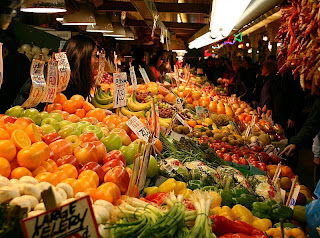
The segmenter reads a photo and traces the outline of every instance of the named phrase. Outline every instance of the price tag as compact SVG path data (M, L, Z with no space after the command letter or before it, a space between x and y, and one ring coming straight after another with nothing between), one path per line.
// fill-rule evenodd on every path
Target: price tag
M30 72L32 83L32 84L28 99L23 103L22 107L28 108L32 107L36 107L41 101L44 95L46 86L46 82L44 76L44 66L45 62L43 61L37 60L33 60L31 66Z
M157 105L155 105L155 110L156 122L156 126L155 137L159 138L160 134L161 126L160 127L159 116L159 106Z
M150 132L149 131L143 123L135 116L134 116L130 118L126 123L131 130L138 136L138 138L142 139L147 142L150 136Z
M54 55L56 60L58 61L58 92L60 92L65 91L68 85L70 78L70 66L65 52L60 52L62 53L57 53Z
M203 109L203 114L204 118L208 118L209 116L209 109L205 107Z
M133 66L129 68L131 81L134 91L135 90L137 89L137 80L134 68L134 66Z
M292 194L292 197L290 201L289 206L292 210L293 209L296 203L297 199L300 189L300 185L296 184L294 188L294 190Z
M96 79L96 83L97 85L101 84L101 83L103 76L105 66L105 62L106 60L105 55L104 53L100 53L99 56L99 62L98 73Z
M196 106L195 108L196 110L196 114L198 118L198 119L202 121L203 117L203 107L201 106Z
M183 119L177 112L176 115L176 119L181 123L183 123L181 124L188 127L190 132L192 131L192 129Z
M127 93L126 86L127 78L127 74L126 72L123 72L119 73L114 73L113 76L114 87L113 100L113 108L117 108L122 107L127 105L126 96L126 91Z
M79 237L85 237L96 238L100 237L99 235L97 223L94 215L89 196L85 196L62 206L48 211L41 214L37 216L32 217L21 220L22 230L23 228L24 237L29 238L52 237L68 237L72 236Z
M176 107L178 111L182 111L183 109L183 104L182 106L183 100L183 99L179 97L176 97Z
M54 100L57 92L58 82L58 64L56 60L50 59L48 63L47 74L46 86L43 98L41 102L44 103L49 102L47 103L52 103Z
M3 62L2 49L2 45L3 45L0 41L0 90L3 82Z
M146 72L144 68L139 68L139 70L145 83L145 84L150 83L150 81Z

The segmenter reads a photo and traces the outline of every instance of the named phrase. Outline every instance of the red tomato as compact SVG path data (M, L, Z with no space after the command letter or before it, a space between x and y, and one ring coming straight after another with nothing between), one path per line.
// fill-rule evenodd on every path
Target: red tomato
M125 167L125 165L122 160L116 159L112 159L114 160L107 161L102 167L102 171L103 169L104 173L106 173L111 169L117 166L120 166Z
M242 157L242 158L239 159L239 163L243 165L248 165L249 164L247 160L246 159Z
M231 156L229 153L227 153L223 155L223 159L226 161L232 162L230 161L232 161Z
M232 162L238 164L239 164L239 160L237 159L232 159Z
M124 156L122 152L118 150L114 150L110 152L106 154L106 155L103 159L103 164L107 163L109 161L117 159L115 160L121 160L123 163L125 167L126 165L126 161Z
M116 166L108 171L105 175L104 180L106 182L112 182L116 184L120 189L121 193L124 194L126 193L129 185L130 179L129 175L127 171L124 167L120 166Z

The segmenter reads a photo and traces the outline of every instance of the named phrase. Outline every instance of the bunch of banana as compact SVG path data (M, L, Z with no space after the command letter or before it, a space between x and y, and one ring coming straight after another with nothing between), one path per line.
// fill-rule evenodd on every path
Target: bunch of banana
M140 103L137 101L136 100L136 96L134 92L133 92L131 96L127 98L127 106L131 112L132 111L138 112L140 111L149 110L151 107L151 102L153 101L150 101L146 103Z
M104 91L100 88L102 87L98 87L96 92L91 102L94 106L99 108L106 109L110 110L113 109L113 96L110 91L109 89L106 94Z
M141 111L135 112L130 111L127 107L121 107L120 112L124 115L129 117L133 116L137 116L138 118L143 117L145 117L145 111Z
M168 128L170 124L171 120L171 118L163 118L159 117L159 121L160 125L165 127Z

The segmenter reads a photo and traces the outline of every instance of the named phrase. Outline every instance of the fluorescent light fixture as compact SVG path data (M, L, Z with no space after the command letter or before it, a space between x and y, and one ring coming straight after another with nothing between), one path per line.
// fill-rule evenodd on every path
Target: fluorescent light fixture
M76 12L72 14L66 15L63 18L63 25L96 25L96 21L93 12L90 7L86 4L80 4L78 5L79 11Z
M177 15L177 21L178 23L182 23L181 17L179 12Z
M267 36L263 36L263 41L268 41L268 37Z
M250 47L250 43L246 43L246 47Z
M119 38L126 37L126 32L122 25L119 23L113 23L113 33L104 33L103 36L111 37L115 37Z
M122 37L117 38L119 37L114 38L117 40L124 40L122 41L129 40L136 40L134 38Z
M129 27L126 27L124 28L125 32L125 37L117 37L114 39L119 40L135 40L134 37L134 35L132 31Z
M22 4L20 10L24 12L41 13L57 13L66 12L65 1L66 0L27 0Z
M271 53L272 50L272 46L270 42L268 44L268 48Z
M218 41L229 36L235 25L251 1L252 0L213 0L212 6L210 26L211 37L214 39L214 43Z
M210 32L208 32L203 35L190 42L188 47L190 48L188 49L198 49L210 44L214 43L214 41L211 37L211 36Z
M96 17L96 25L88 25L86 31L89 32L95 32L108 33L112 33L113 31L113 27L111 21L107 16L103 15L100 15Z
M56 21L60 22L61 24L63 21L63 17L56 17Z
M251 48L247 51L250 55L252 52L252 48Z
M281 43L277 43L277 47L280 47L282 44Z

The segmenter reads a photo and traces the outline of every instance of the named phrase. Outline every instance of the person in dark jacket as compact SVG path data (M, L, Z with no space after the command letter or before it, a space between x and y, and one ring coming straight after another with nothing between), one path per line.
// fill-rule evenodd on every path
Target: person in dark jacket
M254 94L253 92L255 87L256 79L257 76L259 71L257 67L253 64L252 59L253 58L246 56L248 57L244 57L243 61L243 65L246 70L245 83L246 88L248 93L247 94L243 100L250 103L253 101L254 101Z
M223 75L222 67L221 67L219 59L214 59L211 55L207 60L207 65L204 69L204 73L205 73L208 79L212 84L217 85L217 81L219 77L220 79Z
M234 73L234 74L229 82L229 89L230 94L236 94L238 97L243 98L247 94L247 90L245 84L246 71L242 64L241 60L238 58L237 58L232 61L232 66Z

